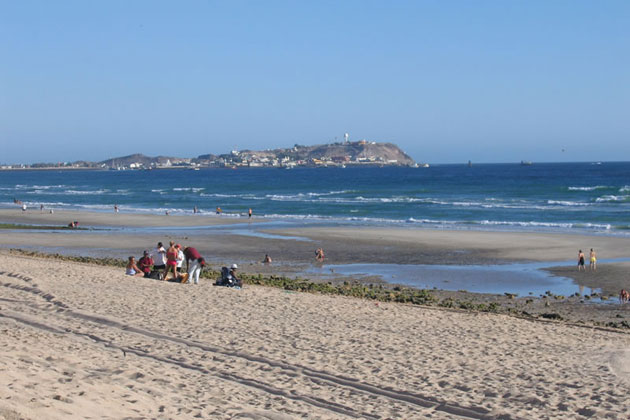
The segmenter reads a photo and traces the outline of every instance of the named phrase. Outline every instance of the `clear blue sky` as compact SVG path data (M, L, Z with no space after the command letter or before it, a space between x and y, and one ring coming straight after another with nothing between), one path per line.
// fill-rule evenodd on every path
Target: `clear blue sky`
M256 149L331 142L349 132L352 140L394 141L417 160L435 163L468 162L630 160L630 1L531 0L527 1L290 1L0 1L0 163L28 163L44 161L98 160L134 153L191 157L207 153L225 153L232 149Z

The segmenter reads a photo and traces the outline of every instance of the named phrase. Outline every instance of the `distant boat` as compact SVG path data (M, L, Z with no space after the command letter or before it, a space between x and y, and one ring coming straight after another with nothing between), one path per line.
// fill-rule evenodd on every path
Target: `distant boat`
M420 165L420 167L424 168L428 168L431 166L427 163L424 163Z
M531 166L533 163L530 161L524 161L522 160L520 164L522 165L520 166Z

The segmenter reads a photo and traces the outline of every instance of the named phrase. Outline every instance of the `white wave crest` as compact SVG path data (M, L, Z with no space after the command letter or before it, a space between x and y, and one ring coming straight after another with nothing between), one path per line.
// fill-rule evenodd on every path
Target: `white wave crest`
M611 202L624 202L629 200L630 196L626 195L619 196L613 195L606 195L596 199L596 202L600 203Z
M599 185L598 186L594 186L574 187L568 187L568 190L571 191L591 191L601 189L606 189L611 187Z

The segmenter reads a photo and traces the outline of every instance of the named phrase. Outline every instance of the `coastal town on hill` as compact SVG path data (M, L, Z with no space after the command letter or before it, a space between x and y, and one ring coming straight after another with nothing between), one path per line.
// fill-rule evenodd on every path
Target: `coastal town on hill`
M8 170L19 169L80 169L125 170L176 169L178 168L191 169L207 168L272 167L282 168L309 167L381 166L405 166L418 167L419 165L396 145L392 143L384 143L362 140L354 142L347 141L329 144L306 146L295 144L292 148L269 149L260 151L244 150L233 150L229 153L216 155L206 154L193 158L170 157L164 156L151 157L141 154L136 154L104 160L99 162L82 161L50 163L16 164L1 164L0 169Z

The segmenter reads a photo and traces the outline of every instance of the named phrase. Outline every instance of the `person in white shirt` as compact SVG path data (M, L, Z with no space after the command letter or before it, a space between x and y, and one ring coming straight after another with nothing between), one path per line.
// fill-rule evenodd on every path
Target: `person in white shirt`
M157 246L151 255L154 261L154 270L166 270L166 251L163 246L162 242L158 242Z
M184 253L180 244L178 244L175 246L178 252L177 259L177 267L178 271L181 271L182 266L185 259L185 257Z

